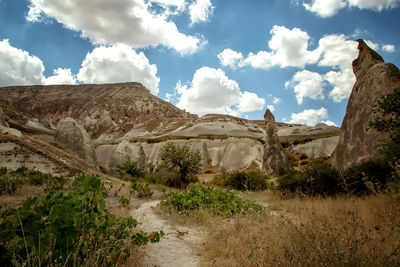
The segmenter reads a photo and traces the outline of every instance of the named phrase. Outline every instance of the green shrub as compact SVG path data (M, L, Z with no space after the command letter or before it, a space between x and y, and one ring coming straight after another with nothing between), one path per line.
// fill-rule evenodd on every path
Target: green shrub
M378 192L386 189L393 181L393 175L392 177L393 168L388 164L383 163L378 161L368 161L353 166L343 171L342 176L343 176L345 188L348 193L355 194L368 194Z
M137 193L139 198L150 197L153 195L153 191L149 188L149 184L146 184L144 185L140 183L136 182L134 183L132 183L130 187L130 191L133 195L133 193Z
M164 185L170 187L178 188L182 188L186 187L188 183L194 183L198 182L198 180L197 176L191 175L186 177L186 181L184 182L183 182L179 173L173 171L169 171L165 169L161 168L160 168L155 172L146 174L145 179L146 182L153 184L159 184Z
M136 246L149 242L157 242L163 233L154 232L150 235L138 233L133 234L132 230L136 225L136 221L130 217L124 218L119 218L113 215L105 209L105 200L106 194L104 186L99 177L94 175L86 176L75 177L72 191L50 191L44 196L28 197L21 208L3 210L0 215L0 249L2 256L3 266L13 265L32 266L44 265L49 266L107 266L120 264L129 257L131 249Z
M174 187L186 187L189 183L193 181L195 176L201 168L201 164L202 158L199 150L194 151L190 151L190 145L186 144L182 146L177 145L173 143L166 143L161 149L160 153L160 157L162 161L161 167L168 171L170 173L179 173L179 180L176 180L176 177L168 177L169 181L167 183Z
M117 166L117 169L120 176L122 178L131 181L136 179L134 178L143 178L145 175L145 170L142 168L138 166L137 162L128 160L126 161L120 165Z
M22 178L18 176L13 177L10 175L5 174L7 175L2 175L0 178L0 194L6 193L8 194L12 194L18 189L25 183L25 180Z
M252 171L236 171L231 173L227 173L222 176L224 186L228 186L238 190L247 190L254 191L265 190L271 186L268 182L269 178L266 174L259 170Z
M129 205L130 201L130 197L128 196L123 195L125 194L121 194L119 198L119 202L122 207L124 207L128 205Z
M226 215L230 215L251 212L260 212L264 209L260 205L240 198L234 193L210 187L205 187L200 184L190 184L186 191L178 192L172 192L164 202L165 205L182 214L187 214L191 212L203 209L207 209L216 214Z
M312 196L331 196L345 193L343 180L339 171L328 162L321 159L317 159L310 164L312 165L305 167L302 171L290 170L277 178L278 188L283 194L302 194Z

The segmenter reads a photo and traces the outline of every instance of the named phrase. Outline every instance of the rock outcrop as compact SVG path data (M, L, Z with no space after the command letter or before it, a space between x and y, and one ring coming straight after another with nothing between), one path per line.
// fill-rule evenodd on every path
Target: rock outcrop
M373 113L373 108L383 96L392 93L395 88L400 88L400 74L399 70L395 65L388 63L384 63L383 58L366 45L364 41L358 40L359 57L353 61L353 71L356 77L356 81L351 93L348 103L345 116L343 120L340 132L339 142L335 150L332 154L332 164L337 167L343 169L364 161L375 158L378 154L382 144L386 142L388 137L385 133L378 132L374 129L369 129L369 122L374 120L375 117L381 115Z
M263 169L269 174L277 174L280 169L286 169L290 168L290 162L283 149L279 141L275 119L272 113L267 109L264 115L264 119L266 124L266 139L264 147L263 164Z
M66 150L70 152L75 153L83 159L89 162L93 162L93 151L90 139L85 129L80 125L72 118L66 118L59 121L57 125L57 128L55 136L55 141L60 145Z

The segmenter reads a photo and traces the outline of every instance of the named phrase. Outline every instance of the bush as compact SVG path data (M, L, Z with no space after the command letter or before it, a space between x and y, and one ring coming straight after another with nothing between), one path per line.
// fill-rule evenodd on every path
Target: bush
M179 180L175 180L177 177L169 177L173 178L170 182L171 186L178 187L186 187L194 179L193 177L197 174L201 167L201 162L202 158L199 150L193 151L195 152L190 151L190 145L186 144L182 146L177 145L173 143L167 143L161 148L160 155L162 162L161 168L162 167L170 173L174 173L174 172L179 174Z
M136 182L132 184L131 183L130 190L130 194L137 193L139 198L150 197L153 195L153 191L149 188L149 184L146 184L144 185L140 183Z
M260 205L240 198L234 193L217 189L210 187L205 187L200 184L189 184L187 191L177 192L172 192L165 201L164 205L168 206L181 214L187 214L191 212L203 209L207 209L216 214L227 215L231 215L252 212L260 212L264 209Z
M187 177L185 183L182 182L180 175L176 172L172 172L162 168L160 168L155 172L146 174L145 179L145 181L151 184L159 184L164 185L170 187L179 188L183 188L187 186L187 183L194 183L198 182L198 178L196 176L192 175Z
M132 248L149 242L157 242L163 233L154 232L150 235L131 232L136 225L136 221L130 217L124 218L118 218L110 213L105 208L105 202L106 192L103 184L98 176L91 175L76 177L71 191L50 191L44 196L38 196L27 198L22 207L15 209L8 209L0 213L0 249L2 256L2 266L14 265L33 266L39 265L66 266L105 266L116 265L129 257Z
M344 183L341 174L336 168L332 167L330 163L321 159L319 159L312 162L310 166L305 167L302 171L290 170L278 177L278 189L284 194L302 194L312 196L333 196L333 195L345 193L344 188Z
M386 189L393 182L392 167L387 164L381 162L375 161L368 161L352 166L342 172L345 188L348 193L355 194L368 194L378 192Z
M231 173L223 174L222 178L224 186L228 186L235 189L240 190L247 190L254 191L265 190L271 186L268 182L269 178L266 174L259 170L255 170L253 171L236 171Z
M117 169L120 176L121 178L131 181L136 179L134 178L143 178L145 175L145 170L142 168L138 166L137 162L129 160L128 160L123 163L117 166Z

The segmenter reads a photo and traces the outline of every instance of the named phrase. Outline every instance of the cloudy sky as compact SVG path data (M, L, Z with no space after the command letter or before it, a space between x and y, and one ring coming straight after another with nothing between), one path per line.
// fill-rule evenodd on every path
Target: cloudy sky
M223 113L251 119L261 119L266 108L271 109L278 121L312 125L321 122L340 126L352 86L355 80L351 67L352 60L357 57L357 44L354 40L362 38L388 61L400 66L400 31L398 27L400 15L400 0L159 0L0 0L0 86L42 84L62 84L107 83L137 81L147 87L153 94L174 104L180 108L199 115L210 113Z

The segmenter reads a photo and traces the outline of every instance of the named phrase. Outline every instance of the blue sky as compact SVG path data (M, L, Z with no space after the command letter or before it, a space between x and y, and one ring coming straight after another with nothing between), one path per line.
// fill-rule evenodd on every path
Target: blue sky
M153 94L193 113L201 115L208 113L224 113L251 119L261 119L267 107L271 109L278 121L313 125L322 121L340 126L354 79L350 62L357 56L356 39L362 38L388 61L400 66L400 37L398 27L400 15L400 0L250 0L120 0L116 1L102 0L0 0L0 86L40 84L64 84L105 83L137 81L145 85Z

